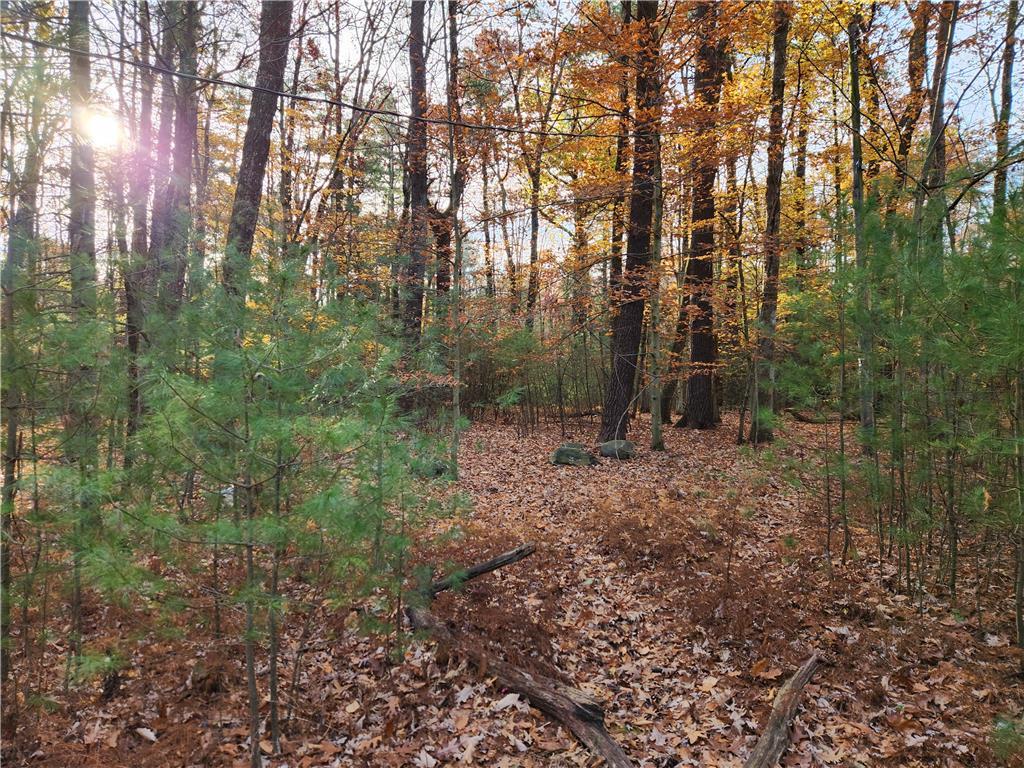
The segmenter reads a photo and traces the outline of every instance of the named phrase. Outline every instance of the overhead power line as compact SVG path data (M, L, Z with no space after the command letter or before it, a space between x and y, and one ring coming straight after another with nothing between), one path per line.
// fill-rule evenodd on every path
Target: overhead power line
M298 101L339 107L382 119L418 121L435 125L450 126L471 130L492 131L511 134L570 139L601 138L620 138L620 133L595 133L534 129L524 127L487 124L433 117L417 116L386 108L363 106L327 97L283 91L221 78L209 77L185 72L113 54L96 51L86 51L46 42L7 31L0 31L2 37L58 52L105 60L195 82L270 94ZM591 119L583 115L582 120ZM676 132L670 132L663 135L671 135Z

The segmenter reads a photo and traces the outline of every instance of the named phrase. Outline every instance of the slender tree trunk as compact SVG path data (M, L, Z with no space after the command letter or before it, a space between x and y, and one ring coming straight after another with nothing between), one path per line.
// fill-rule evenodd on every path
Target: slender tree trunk
M527 327L532 328L534 323L536 307L539 296L539 217L541 173L540 159L538 157L536 164L531 166L528 173L530 184L530 249L528 270L526 320Z
M452 243L452 231L450 215L444 211L440 211L435 207L430 210L429 220L430 228L433 236L435 267L434 275L435 291L438 297L446 295L451 287L451 271L453 258Z
M661 88L659 78L659 43L655 21L658 13L658 0L640 0L637 4L637 22L640 26L636 82L636 112L632 184L625 268L622 280L623 302L612 323L612 371L607 387L600 433L600 440L624 439L628 429L629 414L633 399L639 349L643 331L644 306L651 260L651 237L657 158Z
M488 299L493 299L495 295L495 279L493 249L491 231L491 220L489 178L489 152L485 149L481 163L482 181L482 223L483 229L486 295Z
M291 99L290 109L282 111L281 116L283 124L281 131L280 154L281 167L278 193L282 215L282 255L284 259L293 258L297 249L292 249L292 242L298 238L298 234L295 230L295 194L294 187L295 165L295 112L298 107L297 99ZM298 23L299 32L297 36L296 52L291 79L291 93L297 93L300 86L300 78L305 50L303 35L305 28L307 7L308 3L304 2ZM389 207L389 221L394 208Z
M132 466L134 450L131 441L137 431L143 405L140 389L139 357L143 340L145 309L144 298L151 281L148 268L148 230L147 221L151 176L152 150L152 115L154 80L152 71L143 66L138 73L141 89L133 165L129 182L129 202L132 212L132 232L130 248L130 263L124 277L126 311L125 320L125 337L128 354L128 411L126 419L126 447L124 453L125 468ZM144 65L150 62L151 34L149 3L145 0L140 1L138 13L139 41L139 59Z
M998 165L994 175L993 220L999 224L1005 221L1006 215L1007 187L1007 173L1006 160L1009 149L1009 125L1012 112L1013 80L1013 72L1016 44L1016 30L1019 12L1019 0L1010 0L1008 6L1002 65L999 114L995 129L996 145L996 161Z
M573 204L573 230L572 261L570 267L570 298L572 310L572 333L577 334L586 332L589 311L590 291L589 239L586 221L586 204L581 198L579 192L575 192Z
M176 317L184 295L185 277L190 239L190 205L194 151L198 124L198 96L195 82L185 77L179 79L175 98L174 143L171 174L167 190L170 200L167 225L168 231L165 249L159 256L159 304L162 314L169 319ZM194 0L179 3L178 29L175 34L179 70L186 75L195 75L197 71L197 40L199 32L199 6Z
M521 304L517 265L510 236L508 221L509 216L507 191L504 177L498 171L498 148L496 142L493 148L496 173L498 173L499 193L501 208L500 218L502 235L502 240L506 258L506 268L509 280L509 289L512 302L513 310L516 314L520 310Z
M660 326L661 318L660 313L662 238L664 200L660 142L660 134L655 134L656 145L655 193L652 229L652 256L653 268L651 272L651 300L648 348L648 366L650 381L651 451L664 451L665 447L663 434L662 393L661 377L662 371Z
M626 198L624 177L626 160L629 149L629 136L630 114L628 75L629 69L629 55L623 52L617 59L622 70L619 88L619 104L621 112L618 127L614 164L614 178L617 191L613 201L611 213L611 245L608 305L613 319L617 308L618 298L616 294L622 275L622 249L624 214ZM632 14L632 0L624 0L621 5L623 32L627 30Z
M407 162L410 193L410 209L408 246L409 252L404 278L406 293L403 302L402 316L404 333L407 343L411 346L418 344L422 323L424 288L423 283L426 265L427 234L429 223L427 187L427 127L423 119L427 109L426 70L424 52L424 21L425 3L413 2L411 7L409 48L411 107L412 118L409 123L407 138Z
M910 92L906 104L898 122L899 139L897 151L897 173L900 188L905 186L907 178L907 163L913 140L914 130L928 96L924 81L927 63L927 35L932 7L930 0L919 0L911 14L912 28L907 63L907 73Z
M702 31L702 43L698 51L694 80L694 94L701 108L696 146L697 157L694 163L694 186L692 198L692 229L688 276L690 319L690 364L685 419L685 425L692 428L705 429L714 427L718 421L714 381L717 358L712 297L714 282L714 260L716 208L714 190L718 164L716 129L716 118L723 80L724 44L716 40L719 6L713 2L700 2L694 8L694 20Z
M944 180L945 162L945 91L959 7L959 2L943 2L939 10L939 23L936 30L936 57L932 76L930 129L926 152L916 196L914 210L914 222L919 231L924 219L926 203L939 197ZM941 221L936 217L932 223L933 231L938 233L941 246ZM922 243L923 237L918 237L918 248Z
M797 184L796 196L794 204L796 233L795 240L795 260L801 284L805 284L807 272L813 266L808 262L807 251L808 246L806 209L807 205L807 184L806 180L808 144L808 107L806 95L798 93L798 103L796 107L798 114L796 157L794 172Z
M774 405L774 359L781 246L779 238L781 213L781 192L785 139L783 117L787 41L791 19L789 5L781 0L774 1L773 57L766 184L766 225L764 241L765 255L764 288L758 319L759 333L751 392L749 441L756 444L771 441L773 437L772 424Z
M462 236L459 219L465 175L465 165L463 161L462 132L457 123L461 122L461 108L459 78L458 18L459 10L459 0L449 0L447 6L449 75L447 85L449 172L450 183L449 196L449 223L454 242L453 287L449 308L449 333L451 349L451 362L453 377L452 418L451 471L453 479L458 479L460 438L462 427L461 405L462 363L460 339L461 305L461 287L463 252Z
M19 454L18 442L23 394L20 385L20 369L23 364L19 347L15 340L16 305L27 305L19 296L19 292L26 289L23 283L30 258L38 213L38 196L44 148L41 127L44 104L44 88L45 66L42 48L36 48L33 62L35 87L33 91L22 174L15 184L14 207L8 225L7 254L0 275L2 290L2 306L0 326L2 330L2 404L4 423L2 500L0 504L0 539L3 549L0 559L0 682L2 689L3 714L0 721L5 729L12 729L15 723L14 716L18 708L16 694L8 687L11 681L11 606L12 592L11 549L13 542L12 524L14 512Z
M666 374L661 396L662 402L661 410L663 422L670 423L683 364L683 356L687 349L690 322L689 311L690 293L687 286L690 253L689 246L693 229L692 207L693 179L690 173L682 182L679 196L677 225L680 248L678 259L675 265L677 294L679 298L675 328L665 370Z
M158 4L158 18L161 29L160 46L156 56L156 65L162 68L159 113L159 124L156 141L155 163L152 178L154 192L151 219L149 250L149 259L153 284L146 286L147 293L159 296L163 294L163 266L171 241L171 221L174 204L173 193L172 162L176 98L174 78L170 72L178 65L175 59L175 32L180 20L177 3L163 2Z
M226 252L223 268L223 285L231 295L244 296L249 275L250 259L260 205L266 164L268 160L271 134L280 96L275 93L282 90L289 43L289 37L293 3L289 0L264 0L261 6L259 60L256 82L257 90L253 92L238 173L238 178L226 240Z
M861 18L859 13L854 13L848 27L850 49L852 160L852 198L854 221L855 261L857 269L858 323L858 376L862 449L868 455L873 451L875 425L873 365L873 337L871 325L871 297L866 248L864 197L864 170L861 133L860 60L862 55L860 41Z
M71 317L78 333L89 334L94 329L97 306L97 283L95 233L95 179L93 149L89 142L87 122L91 96L90 35L90 2L74 0L68 6L69 42L74 51L70 55L70 99L72 126L68 231L71 286ZM92 361L81 360L68 372L69 400L65 449L69 461L78 467L79 481L84 485L96 470L98 457L95 417L92 411L96 378ZM95 535L95 513L90 496L83 488L80 495L73 568L72 635L71 653L80 655L82 638L80 561L87 537Z

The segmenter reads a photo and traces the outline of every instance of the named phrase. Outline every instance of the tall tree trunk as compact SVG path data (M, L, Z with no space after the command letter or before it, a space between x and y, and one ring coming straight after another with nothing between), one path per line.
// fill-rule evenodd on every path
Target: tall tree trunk
M261 7L259 42L259 62L255 90L252 96L239 168L237 184L226 239L226 252L223 268L223 285L228 292L236 296L244 296L249 275L250 259L261 199L265 170L269 154L271 134L282 88L287 57L293 3L289 0L264 0Z
M489 151L485 148L481 164L482 180L482 222L484 241L484 251L486 296L492 300L495 296L495 279L492 238L491 233L491 219L489 179Z
M783 113L785 88L786 50L791 19L788 4L782 0L774 0L773 54L766 184L766 224L764 240L765 260L763 295L758 318L759 333L751 392L751 420L749 439L754 444L772 441L773 437L772 423L774 406L774 358L781 245L779 237L781 213L781 186L783 170L785 139L783 127Z
M636 82L636 108L632 186L630 198L630 212L625 267L622 280L623 303L614 317L612 327L612 370L607 387L600 433L600 440L624 439L628 429L629 413L633 398L640 342L642 337L645 300L651 256L651 236L657 157L661 93L659 74L659 42L655 20L658 12L658 0L639 0L637 4L637 22L640 27Z
M701 31L702 43L698 51L694 79L694 94L701 108L695 145L694 184L692 199L692 229L688 276L690 319L690 364L685 419L685 426L702 429L714 427L718 421L714 381L717 360L712 297L714 278L714 236L716 213L714 190L718 164L715 133L717 124L717 113L723 79L724 42L716 41L719 7L715 2L701 2L694 7L694 19Z
M407 138L407 160L410 195L408 258L404 279L406 294L403 302L402 317L404 334L408 343L412 345L418 344L422 323L424 287L423 283L426 265L427 236L429 223L427 184L427 127L423 119L427 109L426 70L424 52L424 21L425 3L413 2L411 6L409 49L411 112Z
M996 145L996 161L998 165L994 175L993 219L998 225L1005 221L1007 194L1007 174L1006 159L1009 149L1009 124L1012 113L1013 84L1012 80L1016 45L1016 30L1019 12L1019 0L1010 0L1008 6L1001 75L1001 98L998 118L995 129Z
M927 35L932 6L931 0L919 0L911 14L912 26L907 63L907 73L910 92L898 122L899 139L897 151L897 175L900 188L906 185L907 176L907 163L913 140L914 131L928 95L924 82L927 63Z
M614 178L617 190L612 204L610 269L608 303L613 318L618 297L615 295L622 276L622 248L625 198L626 200L624 177L626 159L629 149L629 138L630 112L628 75L629 59L628 53L623 52L617 59L622 71L619 86L619 105L621 113L618 125L614 163ZM621 10L623 33L627 30L632 14L632 0L625 0L621 4Z
M570 299L572 310L572 333L586 333L589 310L590 292L589 238L586 222L586 205L578 191L574 194L573 209L573 230L572 259L570 269Z
M68 229L71 291L71 318L79 332L88 334L93 331L97 305L97 283L95 233L95 181L93 149L89 142L87 121L91 98L90 35L90 3L85 0L71 0L68 9L70 56L70 101L72 124ZM92 411L96 380L93 362L83 357L68 372L69 399L65 451L69 462L77 466L83 487L96 470L98 457L95 417ZM82 489L73 566L72 630L73 636L70 651L76 655L80 653L82 636L80 562L86 538L94 534L95 513L89 494Z
M4 551L0 561L0 678L3 712L0 721L5 729L12 729L15 723L14 715L18 708L16 693L8 688L11 678L11 606L13 581L11 567L12 525L17 482L18 446L22 400L20 368L23 364L19 346L15 341L16 306L28 304L18 294L27 288L23 284L32 250L38 212L38 196L44 148L41 127L44 104L44 81L45 73L44 48L36 47L33 64L35 84L32 97L28 128L25 135L25 154L22 174L15 185L14 206L8 225L7 254L0 275L2 290L2 306L0 326L2 330L2 404L4 420L2 500L0 504L0 535Z
M499 197L501 206L500 221L503 245L506 258L506 268L509 280L509 290L512 303L513 312L518 313L521 306L521 301L517 265L513 250L508 221L509 219L508 198L504 175L500 174L497 143L495 142L493 149L496 175L498 175L499 191Z
M932 87L929 95L931 106L929 137L914 206L914 223L918 233L916 244L919 250L926 239L929 245L941 251L942 239L942 211L937 211L931 201L941 201L945 177L945 92L959 7L959 3L946 1L939 8L939 21L936 31L936 56L933 70ZM928 239L923 236L922 227L927 207L933 210Z
M282 256L286 259L294 257L299 252L292 247L292 242L298 239L294 216L295 202L294 180L295 172L295 115L298 104L297 99L291 99L290 109L282 110L283 126L281 133L280 155L281 169L278 194L282 213ZM306 14L308 2L304 2L298 23L298 31L296 45L297 51L292 71L290 92L298 93L305 49L303 37L306 24ZM389 207L389 218L394 208Z
M873 368L874 364L870 282L867 272L867 245L865 233L864 186L864 169L861 133L860 71L859 64L862 54L860 42L861 19L859 13L855 13L849 22L848 33L850 50L852 161L852 199L854 218L855 261L857 270L858 324L858 373L861 439L865 453L870 454L873 449L875 424Z
M661 411L663 422L670 424L681 372L683 368L683 356L686 351L689 333L689 308L690 294L687 288L688 264L690 253L689 246L693 229L692 208L693 179L690 173L680 184L679 202L677 207L678 217L677 227L680 246L677 262L674 266L676 274L676 284L679 301L674 333L672 337L672 344L664 366L665 374L661 397L662 402Z
M151 178L152 148L152 115L154 79L152 70L142 66L139 72L141 90L133 161L128 191L132 217L132 230L129 267L124 277L126 311L125 318L125 337L128 354L128 411L126 421L126 444L124 462L126 468L131 466L134 457L131 439L137 431L143 405L140 390L139 356L143 340L143 326L145 314L144 297L151 280L147 266L148 258L148 233L147 220ZM149 63L152 43L149 4L146 0L141 0L138 11L139 59L144 65Z
M540 157L535 164L531 166L528 173L530 184L530 249L528 270L526 320L527 327L532 328L535 320L534 315L539 296L539 219L541 172ZM541 139L538 146L544 146Z
M434 244L435 274L435 290L438 297L442 296L448 293L451 287L451 272L453 257L451 220L449 214L434 207L430 211L429 222Z
M161 30L160 46L156 56L156 64L164 70L161 75L161 89L158 127L152 181L154 189L150 231L149 256L153 284L146 287L146 294L163 295L162 283L165 279L162 267L171 243L171 220L174 202L173 195L172 161L176 98L174 78L171 73L176 67L175 53L176 47L175 36L180 17L177 3L160 2L158 17Z
M806 230L807 222L806 210L807 206L807 185L806 181L808 144L808 101L805 94L798 90L796 110L798 115L796 157L794 172L797 184L794 206L795 212L794 216L796 229L795 240L795 259L797 271L802 285L806 280L806 274L811 266L807 257L808 239ZM798 71L803 64L798 61ZM800 74L797 80L803 80Z
M174 318L183 300L186 268L188 262L189 234L191 226L189 213L192 181L193 156L198 126L198 99L195 81L183 76L178 82L175 103L173 163L168 188L169 200L167 250L161 254L159 296L160 309L167 318ZM197 71L197 40L199 32L199 8L196 0L188 0L179 4L179 23L175 36L180 71L187 75L195 75Z

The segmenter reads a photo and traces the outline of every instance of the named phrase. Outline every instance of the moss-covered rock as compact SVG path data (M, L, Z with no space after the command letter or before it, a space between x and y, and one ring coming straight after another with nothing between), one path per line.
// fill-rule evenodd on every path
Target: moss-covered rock
M601 444L600 449L601 456L619 459L631 459L635 457L636 453L636 447L631 441L625 440L612 440Z
M584 445L576 443L566 443L555 450L550 457L550 463L573 466L589 466L597 463L597 459L588 451Z

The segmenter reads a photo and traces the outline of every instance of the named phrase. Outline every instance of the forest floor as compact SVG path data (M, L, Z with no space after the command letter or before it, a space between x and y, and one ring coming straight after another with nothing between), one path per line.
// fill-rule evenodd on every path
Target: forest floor
M978 766L999 764L988 747L996 717L1004 712L1019 717L1024 701L1021 659L1013 649L1008 574L996 571L984 596L962 588L960 614L938 593L912 598L893 590L894 570L878 564L875 538L865 525L851 523L852 547L844 564L838 511L834 510L830 561L825 555L825 498L821 461L827 426L785 422L775 447L755 453L735 444L736 415L727 415L722 429L704 432L667 428L665 453L649 452L646 421L632 428L640 453L632 462L605 460L593 469L552 466L547 455L564 440L591 441L596 426L584 422L574 434L547 427L520 437L511 427L477 424L464 436L459 487L474 502L461 539L427 554L436 562L476 563L525 541L536 544L535 555L439 596L431 609L466 644L527 669L568 680L603 701L608 729L639 766L730 766L742 764L766 719L778 687L814 651L824 662L804 692L783 766ZM455 653L436 649L429 641L412 641L397 664L380 642L350 630L351 621L324 609L311 622L293 621L282 644L281 680L286 713L296 649L302 647L295 708L274 766L588 766L597 762L570 734ZM240 646L219 646L196 627L179 637L127 636L114 609L97 609L90 618L97 634L134 649L115 696L103 701L97 688L80 692L30 726L32 745L22 758L29 765L247 765L247 712Z

